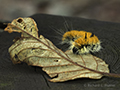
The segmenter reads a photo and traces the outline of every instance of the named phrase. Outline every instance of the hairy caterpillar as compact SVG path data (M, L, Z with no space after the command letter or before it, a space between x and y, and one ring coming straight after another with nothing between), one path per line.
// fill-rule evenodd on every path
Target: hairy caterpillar
M71 51L75 54L84 54L97 52L101 49L101 45L100 45L101 43L97 36L94 34L90 32L84 31L73 30L73 29L71 30L68 25L66 21L64 24L65 25L66 31L57 29L52 29L56 31L61 37L59 38L58 36L56 37L57 39L61 39L61 43L59 44L63 44L66 43L70 45L70 48L68 49L73 50ZM53 37L55 38L55 36Z
M70 44L70 48L73 52L75 54L84 54L98 52L101 48L100 41L97 36L96 37L93 33L84 31L70 30L72 31L69 31L65 33L64 34L62 38L62 43L66 43Z

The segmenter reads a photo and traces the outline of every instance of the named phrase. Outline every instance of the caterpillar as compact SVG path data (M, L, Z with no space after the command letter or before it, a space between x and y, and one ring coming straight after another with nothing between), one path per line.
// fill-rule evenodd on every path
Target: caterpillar
M67 31L67 32L63 34L62 39L62 43L65 43L70 44L70 48L74 54L84 54L98 52L101 48L100 42L101 43L97 36L94 34L90 32L83 31L71 30L72 31Z
M94 52L96 52L100 51L101 47L102 49L101 44L101 42L95 34L90 32L84 31L80 31L72 29L71 30L67 22L64 17L63 17L65 21L64 25L65 27L65 29L61 30L60 29L52 28L52 30L53 30L57 33L59 34L57 36L55 37L54 35L54 38L60 39L60 42L57 43L64 45L62 44L66 44L65 43L70 45L69 49L72 50L73 53L76 54L87 54L89 53L94 54ZM60 35L60 37L58 36L59 35Z

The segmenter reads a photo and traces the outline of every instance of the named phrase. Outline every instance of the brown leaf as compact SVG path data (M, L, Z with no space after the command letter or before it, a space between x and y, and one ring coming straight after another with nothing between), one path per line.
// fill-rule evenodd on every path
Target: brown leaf
M49 76L53 78L49 81L56 82L61 82L78 78L85 78L100 79L103 75L108 76L110 76L109 73L108 65L102 60L90 54L86 55L76 55L74 54L70 51L65 52L65 53L52 44L52 42L41 35L38 38L38 30L36 26L36 24L33 19L29 18L19 18L15 20L10 24L8 24L8 27L6 27L5 31L11 32L12 31L18 32L22 32L22 38L18 39L9 49L9 51L11 58L12 62L15 64L23 62L25 62L29 65L36 66L44 67L41 69L46 72ZM58 76L55 78L53 77Z

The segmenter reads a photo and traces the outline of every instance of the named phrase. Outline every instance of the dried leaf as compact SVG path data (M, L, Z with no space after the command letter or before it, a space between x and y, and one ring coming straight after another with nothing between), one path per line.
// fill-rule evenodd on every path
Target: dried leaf
M8 25L5 29L5 31L12 32L20 32L22 33L21 38L16 41L9 49L9 51L11 58L12 62L15 64L23 62L25 62L29 65L36 66L44 67L41 69L46 72L49 76L53 78L49 81L56 82L61 82L78 78L85 78L100 79L103 75L108 76L110 76L109 73L108 65L102 60L90 54L86 55L76 55L74 54L70 51L65 52L65 53L52 44L52 42L41 35L38 38L38 30L36 24L33 19L29 18L19 18L17 19L12 21L12 23ZM56 78L54 77L57 76Z

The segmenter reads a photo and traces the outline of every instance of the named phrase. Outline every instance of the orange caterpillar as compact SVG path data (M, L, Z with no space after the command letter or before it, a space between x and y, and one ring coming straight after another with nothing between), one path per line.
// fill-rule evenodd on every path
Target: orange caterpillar
M62 43L67 43L71 45L70 48L73 52L73 53L78 54L84 54L98 52L101 48L100 42L97 36L96 37L93 33L89 32L83 31L71 30L73 31L68 31L63 35L62 39Z

